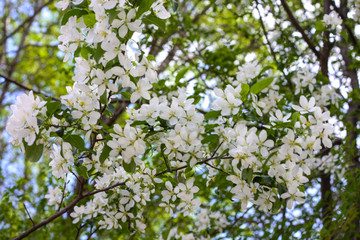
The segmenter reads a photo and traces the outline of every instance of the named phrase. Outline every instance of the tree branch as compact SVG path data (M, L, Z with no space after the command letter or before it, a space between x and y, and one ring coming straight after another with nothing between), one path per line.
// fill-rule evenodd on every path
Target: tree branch
M53 97L39 91L28 87L21 83L20 83L17 81L13 79L2 74L0 74L0 77L4 78L6 82L8 82L14 84L23 89L27 91L32 91L37 94L42 95L47 98L48 97L49 97L53 100L56 101L60 101L60 99Z
M303 38L308 45L309 47L312 51L317 57L319 60L321 57L321 53L317 50L315 46L307 35L304 30L300 25L294 16L287 3L286 0L281 0L281 3L286 12L288 16L290 21L294 26L301 34Z
M90 192L86 193L87 194L82 195L82 191L80 191L80 194L68 205L60 211L56 212L56 213L45 220L35 225L31 228L14 239L14 240L18 240L22 239L26 237L41 227L46 225L54 220L74 207L77 203L83 199L91 196L101 192L105 192L122 185L125 185L125 182L120 182L112 185L108 187ZM202 164L214 159L218 158L216 157L210 157L212 158L207 158L202 160L202 161L197 162L196 165ZM186 165L176 168L170 170L170 172L174 172L178 171L187 167L187 165ZM163 175L164 174L168 172L168 170L157 173L155 176ZM221 158L223 159L231 158L232 157L225 156Z
M259 6L258 0L256 0L256 8L258 12L261 25L262 30L266 39L267 45L268 45L272 56L274 61L283 74L284 77L287 81L288 85L290 89L293 89L293 85L291 79L288 79L287 75L285 73L283 68L280 69L279 66L280 66L279 62L277 60L276 54L274 50L268 37L268 33L265 27L264 21L263 21L260 10L259 11L258 4Z
M109 118L103 118L103 123L108 126L112 126L116 121L121 114L125 111L127 107L130 103L131 102L127 100L121 101L123 99L120 99L115 101L119 101L119 105L115 108L113 115Z
M33 15L28 17L24 22L23 22L13 31L9 34L3 37L0 42L0 45L3 45L6 41L7 39L11 37L16 33L28 23L32 21L33 21L34 18L40 13L42 9L52 3L55 0L51 0L41 6L37 9L35 10Z
M21 234L13 240L18 240L22 239L26 237L41 227L46 225L65 213L75 206L80 200L84 198L85 197L79 196L77 196L72 202L60 211L51 216L47 219L39 223L34 225L33 227Z
M164 71L170 62L174 57L177 50L178 50L178 46L176 45L174 45L172 49L169 51L167 56L163 62L162 62L157 71L158 74Z
M97 228L93 231L91 230L87 239L88 240L90 240L92 235L97 231L99 230L100 226L96 227Z
M85 226L86 226L86 223L82 224L81 223L79 227L77 227L77 232L75 238L75 240L77 240L80 236L81 229Z

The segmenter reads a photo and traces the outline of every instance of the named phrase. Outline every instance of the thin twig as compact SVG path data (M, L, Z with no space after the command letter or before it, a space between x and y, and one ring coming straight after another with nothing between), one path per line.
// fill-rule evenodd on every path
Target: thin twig
M90 232L89 236L88 236L87 240L90 240L92 235L100 229L100 226L98 226L94 231Z
M13 240L18 240L22 239L26 237L41 227L46 225L54 220L74 207L77 203L83 199L101 192L105 192L112 189L122 185L125 185L125 182L119 182L108 187L90 192L87 193L83 195L81 190L80 193L70 204L65 207L60 211L57 212L53 215L39 223L35 225L34 226L18 236ZM203 160L196 163L196 165L202 164L216 158L208 158ZM172 169L171 172L178 171L187 167L187 165L184 165L184 166ZM154 175L157 176L162 175L168 172L167 170ZM231 157L225 156L226 157L222 157L222 159L232 158Z
M65 125L61 125L49 124L50 127L61 128L65 128L74 127L78 125L79 124Z
M270 41L268 37L268 33L265 27L265 25L260 11L258 7L258 0L254 1L256 2L256 8L259 15L259 18L262 30L263 30L264 35L266 39L267 45L268 45L272 56L275 62L278 63L275 52L274 51Z
M29 218L31 221L34 227L35 224L29 212L28 211L26 206L24 202L23 205L27 214L29 217Z
M66 186L67 184L66 178L65 177L64 191L63 189L62 197L60 202L59 207L57 211L57 212L60 211L61 207L62 204L65 197Z
M261 25L262 30L266 39L267 45L268 45L272 56L274 61L276 64L279 69L280 64L277 60L276 54L273 48L269 39L267 30L266 30L264 22L260 11L258 7L258 0L256 0L256 8L258 12ZM287 76L285 73L283 68L281 68L281 73L282 71L283 75L287 81L288 82L288 86L292 89L293 89L293 85L290 79L289 80Z
M71 170L69 170L76 178L80 183L82 182L76 174Z
M301 34L303 38L308 45L309 47L312 51L317 57L319 60L321 57L321 53L317 50L315 46L307 35L304 30L300 25L293 14L288 5L286 1L287 0L281 0L281 3L287 14L289 18L289 19L294 26Z
M9 77L2 74L0 74L0 77L4 78L6 82L12 83L23 89L28 91L32 91L37 94L42 95L45 97L49 97L55 101L60 101L60 99L53 97L39 91L28 87L21 83L20 83L17 81Z
M88 224L86 223L82 224L81 223L79 227L75 227L77 228L77 232L74 240L77 240L79 238L81 229Z
M332 148L323 148L319 153L315 154L315 157L318 158L326 155L329 154L329 153ZM337 145L341 145L343 140L340 138L336 138L332 143L332 147L336 146Z
M222 172L226 174L226 175L230 175L231 174L227 172L222 169L212 165L210 163L206 162L207 163L204 163L212 168L217 169L217 170Z

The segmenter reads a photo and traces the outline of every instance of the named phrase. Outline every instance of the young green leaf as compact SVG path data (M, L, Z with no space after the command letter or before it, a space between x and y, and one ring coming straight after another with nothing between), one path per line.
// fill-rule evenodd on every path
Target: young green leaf
M176 78L176 82L180 82L178 81L183 78L188 71L190 69L186 68L183 68L185 69L180 70L177 75Z
M247 96L248 96L249 90L250 89L248 84L244 83L241 83L241 91L240 93L242 101L245 101Z
M78 166L75 166L77 173L84 178L87 179L89 178L88 172L86 167L82 165Z
M88 8L89 5L88 0L83 0L80 4L76 5L75 4L76 8L80 8L84 9Z
M109 102L108 101L107 93L106 90L100 98L100 102L105 105Z
M126 172L130 173L134 173L136 169L136 162L135 164L134 160L130 160L132 161L129 163L124 162L123 165L124 168Z
M80 151L87 150L85 147L85 143L83 139L78 135L69 135L64 138L64 141L69 143L73 146L80 150Z
M176 12L178 8L178 4L179 6L178 1L173 0L173 11Z
M38 146L35 142L33 145L28 146L26 142L24 142L25 152L25 158L30 161L32 162L36 162L41 158L43 151L43 144L39 144Z
M65 25L68 21L70 17L75 16L78 18L84 15L87 15L88 13L88 11L81 9L73 9L65 13L61 21L61 25Z
M121 93L122 97L128 100L132 99L131 98L131 94L128 92L121 92L120 95Z
M205 119L211 119L219 117L221 115L221 111L211 111L205 114Z
M244 180L248 183L252 182L253 178L253 169L251 168L246 168L248 169L243 169L242 174L242 179Z
M98 63L100 59L103 55L105 52L101 47L101 44L99 43L93 55L94 58L97 63Z
M145 24L153 24L155 25L164 32L166 32L166 22L163 20L157 17L153 14L151 14L149 15L142 18L144 19L142 19Z
M99 160L101 164L103 164L105 160L109 157L109 154L112 149L107 145L105 145L100 156Z
M155 1L156 0L138 0L137 3L137 4L139 7L136 13L136 18L138 18L142 16L142 14L149 10L151 6Z
M251 93L256 94L260 93L263 90L271 84L274 78L275 77L268 77L270 78L266 78L257 82L253 85L251 86L250 91Z
M97 21L96 22L95 14L93 13L89 13L91 14L84 15L83 18L85 25L90 28L94 28L93 27Z
M61 108L61 102L55 101L57 102L48 102L46 105L47 109L46 114L48 117L52 116L55 112Z

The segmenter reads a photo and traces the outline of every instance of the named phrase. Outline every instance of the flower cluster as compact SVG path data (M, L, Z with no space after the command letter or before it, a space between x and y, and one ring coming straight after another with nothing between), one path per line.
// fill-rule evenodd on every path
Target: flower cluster
M334 11L333 11L328 14L325 14L323 19L325 24L333 29L335 29L340 26L341 26L342 22L342 20L338 14Z
M278 73L268 68L264 68L256 61L240 66L235 79L225 83L217 82L216 87L208 91L208 96L215 97L207 111L199 111L198 96L190 95L183 89L166 94L158 80L158 75L152 56L148 56L141 48L142 32L145 24L161 22L171 16L162 0L138 6L137 1L115 0L106 1L90 0L89 11L70 15L61 28L60 44L59 48L65 52L64 61L75 60L74 85L67 87L67 95L61 97L61 103L51 105L30 94L20 96L11 116L7 128L14 144L21 144L23 140L31 146L42 130L42 140L48 139L45 151L51 160L49 164L55 177L63 181L70 174L80 175L96 188L91 197L83 206L76 206L70 215L75 223L94 219L100 227L109 229L129 227L142 232L146 230L146 219L143 214L150 201L154 201L173 217L197 218L195 226L199 231L188 234L172 229L167 236L189 240L202 235L206 227L213 226L220 232L230 223L223 212L212 212L210 202L200 189L200 182L205 179L209 188L220 177L226 185L222 186L231 194L234 204L239 204L244 211L251 203L266 212L271 211L276 212L283 201L291 209L295 201L303 203L305 194L301 188L313 168L318 166L315 155L324 147L332 148L332 125L328 123L330 114L325 107L332 101L331 88L326 86L320 90L314 90L314 79L309 71L299 71L294 80L297 95L307 88L315 97L287 95L280 91L281 84ZM55 187L47 196L50 205L59 204L60 190ZM121 112L125 115L122 123L114 123L112 116ZM63 0L56 5L63 10L69 6L69 0ZM43 126L38 127L37 118L44 118ZM80 7L80 1L74 1L74 8Z
M51 161L49 165L52 167L52 172L55 177L65 179L66 177L66 173L70 172L68 166L70 166L74 164L74 158L72 152L72 146L68 143L63 141L61 149L55 143L53 146L53 150L50 155Z
M12 114L9 118L6 127L6 131L11 135L10 142L14 145L19 145L23 146L23 141L25 141L28 145L32 145L34 143L39 132L38 120L44 117L46 112L45 101L43 101L38 97L34 97L32 90L29 94L23 94L17 97L17 101L16 105L11 105Z
M48 199L48 205L53 206L51 205L55 205L55 208L59 208L58 207L61 202L62 197L63 195L61 189L59 187L55 187L55 188L50 187L49 189L49 193L44 197Z
M348 4L349 4L349 8L354 11L353 17L355 21L359 21L360 19L360 1L358 0L352 0L354 1L349 1Z

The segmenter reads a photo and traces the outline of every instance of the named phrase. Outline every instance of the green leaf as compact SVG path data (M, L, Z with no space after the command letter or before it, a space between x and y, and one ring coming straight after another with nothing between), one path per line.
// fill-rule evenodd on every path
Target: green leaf
M48 102L46 105L47 109L46 114L48 117L52 116L57 110L61 109L61 102L55 101L57 102Z
M249 85L245 83L241 83L241 90L240 94L243 102L244 101L245 101L249 92L250 87L249 86Z
M278 184L277 187L279 191L279 193L280 195L287 192L288 190L285 184Z
M109 16L109 24L112 24L113 20L116 19L119 12L116 8L114 8L107 11L107 12Z
M211 119L219 117L221 115L221 111L211 111L205 114L205 119Z
M173 11L176 12L178 8L178 1L176 1L174 0L173 3Z
M136 18L138 18L142 16L142 14L149 10L151 6L155 1L156 0L138 0L137 3L137 4L139 7L136 14Z
M88 171L86 167L82 165L78 166L75 166L76 169L78 174L84 178L87 179L89 178Z
M108 101L107 93L106 90L100 98L100 102L105 105L109 102Z
M101 47L101 44L99 43L93 55L94 58L97 63L98 63L100 59L103 55L105 52Z
M300 115L299 112L294 112L291 117L292 119L291 124L294 125L295 125L295 124L299 118Z
M321 32L325 30L325 26L323 21L317 21L315 25L315 27L316 31L317 31Z
M260 93L263 90L271 84L274 78L275 77L268 77L270 78L266 78L257 82L253 85L251 86L250 91L251 93L256 94Z
M248 183L252 182L253 178L253 170L250 168L246 168L248 169L243 169L242 174L242 179L246 181Z
M90 52L88 47L82 47L80 51L80 53L81 57L82 57L87 60L88 60L89 56L89 53L91 53L91 50Z
M135 121L129 126L134 126L132 127L139 125L148 125L147 121Z
M146 139L151 136L157 134L159 131L152 130L154 131L150 131L145 135L144 139Z
M318 79L318 83L321 83L325 85L325 84L329 84L330 82L328 77L327 79L327 77L323 75L321 71L320 70L316 76L317 81Z
M134 173L136 169L136 162L135 164L134 160L130 160L132 161L129 163L123 162L123 166L126 172L130 173Z
M115 110L115 106L113 104L109 104L107 108L108 111L112 114L114 114Z
M75 119L71 117L73 116L66 116L65 120L69 123L70 123L70 124L74 122L75 120Z
M107 145L105 145L100 156L99 160L101 164L103 164L105 160L109 157L109 154L112 149Z
M24 141L23 141L25 149L25 158L28 160L32 162L36 162L41 158L43 151L43 144L36 145L35 143L32 145L28 146L26 142Z
M265 66L260 72L257 76L256 78L261 78L262 74L266 71L270 69L273 69L273 67L269 65L267 66Z
M274 214L278 213L281 207L281 200L278 198L276 198L275 202L273 204L272 209L272 213Z
M130 100L131 98L131 94L128 92L121 92L121 94L125 99Z
M201 98L201 96L199 95L194 94L194 95L188 97L188 99L193 98L194 100L193 104L195 105L200 102Z
M65 13L61 21L61 25L65 25L68 21L70 17L75 16L77 16L77 18L82 17L80 16L87 15L88 13L88 11L80 9L73 9Z
M166 25L165 21L157 17L153 14L151 14L149 15L144 17L142 20L145 24L153 24L155 25L164 32L166 32Z
M156 61L155 57L153 55L149 55L146 57L148 61Z
M83 0L80 4L74 6L77 8L87 9L89 5L87 0Z
M75 50L74 55L76 57L78 57L81 52L81 48L79 47Z
M97 21L96 22L95 14L93 13L89 13L91 14L84 15L83 18L85 25L90 28L94 28L93 27Z
M202 142L203 144L207 144L209 145L209 149L212 150L216 148L218 146L220 137L216 134L211 134L206 136L202 139L201 143Z
M69 143L73 146L80 150L80 151L87 150L85 147L85 143L83 139L78 135L69 135L64 138L64 141Z
M57 136L62 137L63 137L64 133L64 128L62 127L54 133L58 134L57 135Z
M183 78L188 71L190 69L186 68L183 68L185 69L180 70L177 75L176 78L176 82L180 82L178 81Z
M42 125L44 122L45 121L41 119L37 119L37 123L38 125Z
M268 176L264 175L260 176L258 176L254 177L253 181L254 183L256 182L260 184L261 185L265 185L270 187L274 187L277 185L275 185L276 183L274 179Z

